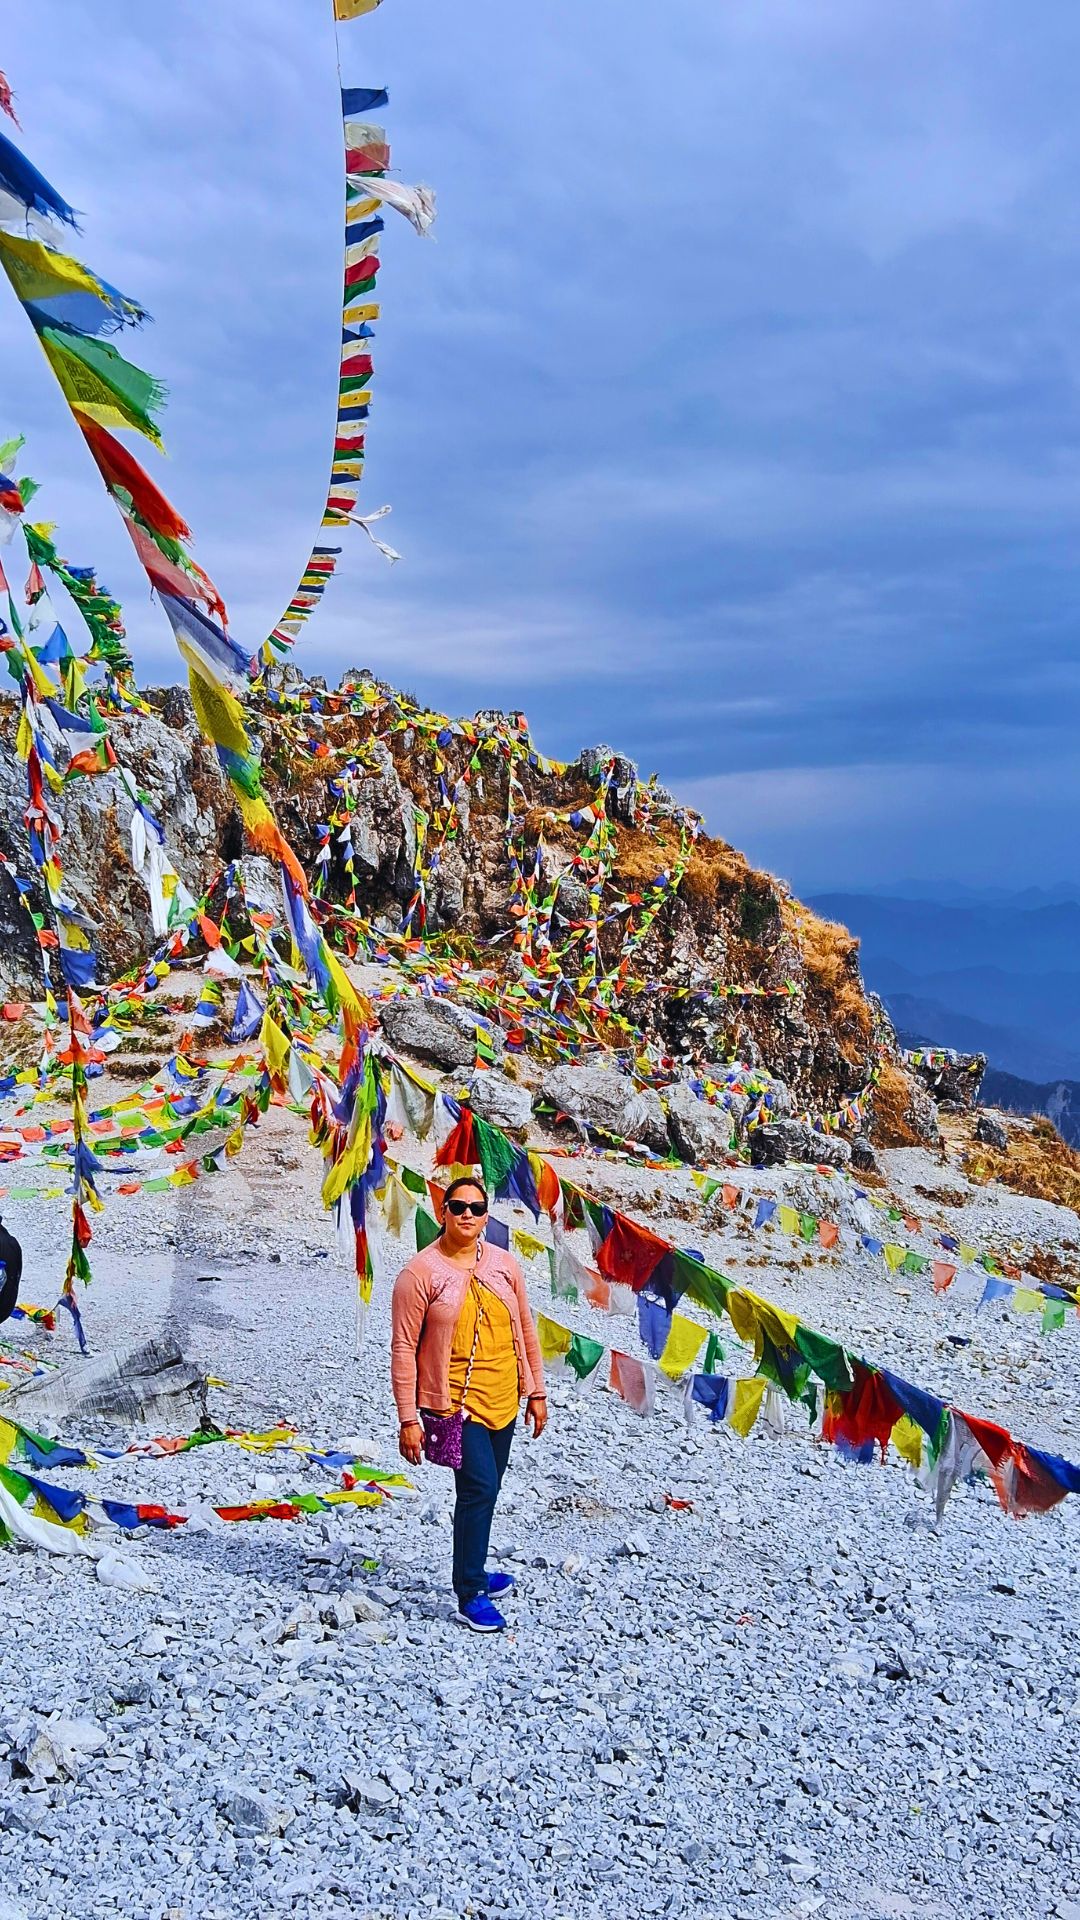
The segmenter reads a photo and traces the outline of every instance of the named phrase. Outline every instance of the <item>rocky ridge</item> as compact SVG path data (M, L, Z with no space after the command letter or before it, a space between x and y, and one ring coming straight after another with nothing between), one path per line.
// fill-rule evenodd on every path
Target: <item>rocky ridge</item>
M571 816L594 800L605 762L613 768L605 800L615 831L610 883L624 897L653 884L659 863L674 867L684 814L662 789L642 786L632 763L598 745L563 768L533 753L517 762L519 787L508 797L506 765L494 755L464 792L473 741L380 685L375 710L328 694L324 710L297 714L254 703L266 786L305 869L312 874L333 801L327 780L350 758L357 769L352 796L353 885L358 908L377 930L396 931L415 886L421 835L449 788L460 796L453 830L427 877L427 928L491 946L492 963L511 978L516 958L504 941L513 924L507 813L545 889L554 890L553 938L566 933L589 907L576 857L583 835ZM634 953L634 973L649 989L623 998L630 1021L666 1049L674 1070L699 1072L734 1056L773 1075L781 1090L777 1112L831 1113L865 1090L884 1058L886 1086L877 1102L877 1138L884 1143L933 1138L934 1106L907 1071L882 1008L863 988L853 936L802 907L782 881L753 868L734 848L702 833ZM113 744L164 825L170 858L193 893L202 893L222 863L243 853L243 832L229 789L196 724L186 693L171 687L149 690L150 715L118 715L109 722ZM65 871L74 896L99 923L99 945L108 968L129 966L149 944L145 896L126 856L131 806L116 775L77 781L63 793ZM0 869L0 985L8 995L33 996L41 980L35 942L10 876ZM0 849L22 875L32 874L21 822L23 771L12 746L14 711L9 700L0 714ZM617 966L626 921L614 914L600 928L600 964ZM345 884L340 849L333 842L326 897L342 899ZM474 726L522 731L520 719L481 713ZM684 1137L701 1120L682 1101ZM717 993L717 987L764 989L752 995ZM648 827L640 825L642 794L648 798ZM351 674L346 688L375 683Z

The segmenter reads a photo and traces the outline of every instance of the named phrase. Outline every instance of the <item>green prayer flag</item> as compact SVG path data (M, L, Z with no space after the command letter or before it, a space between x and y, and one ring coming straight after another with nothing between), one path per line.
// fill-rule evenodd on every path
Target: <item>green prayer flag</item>
M474 1134L488 1192L496 1193L506 1181L518 1156L519 1149L498 1129L474 1113L473 1119Z
M584 1381L596 1368L603 1356L605 1350L603 1344L583 1335L575 1333L572 1337L570 1347L565 1356L565 1363L577 1376L579 1381Z
M1047 1299L1044 1304L1041 1319L1041 1332L1046 1333L1060 1329L1065 1325L1066 1313L1066 1301Z
M796 1346L830 1392L848 1392L853 1384L853 1376L844 1350L837 1342L799 1323L796 1328L794 1337Z
M440 1231L438 1223L434 1219L424 1208L418 1206L415 1215L416 1251L421 1252L438 1239Z
M111 344L69 330L47 325L39 329L38 338L65 395L73 407L83 407L103 425L132 427L161 447L161 436L152 412L164 402L165 391L160 382L125 359Z
M673 1282L676 1294L680 1296L684 1294L718 1317L726 1312L727 1297L731 1290L731 1283L716 1271L693 1259L680 1249L674 1249L672 1258L674 1267Z
M410 1168L401 1166L398 1170L401 1181L408 1191L419 1194L424 1194L427 1190L427 1183L424 1177Z
M706 1374L714 1374L724 1359L724 1350L718 1335L712 1330L708 1336L702 1367L702 1371Z

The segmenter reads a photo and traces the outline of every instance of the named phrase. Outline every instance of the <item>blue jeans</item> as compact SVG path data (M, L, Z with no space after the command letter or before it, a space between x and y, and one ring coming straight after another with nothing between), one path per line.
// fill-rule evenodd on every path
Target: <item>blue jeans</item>
M462 1433L462 1468L455 1470L456 1494L453 1527L453 1586L460 1605L487 1591L486 1565L493 1514L509 1457L516 1421L495 1432L473 1419L464 1421Z

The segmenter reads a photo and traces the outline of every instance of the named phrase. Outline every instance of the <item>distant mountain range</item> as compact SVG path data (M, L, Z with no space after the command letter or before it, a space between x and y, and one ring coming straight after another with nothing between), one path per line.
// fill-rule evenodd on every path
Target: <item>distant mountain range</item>
M904 1038L985 1053L990 1063L983 1098L1017 1112L1049 1113L1069 1140L1080 1141L1080 888L1064 886L1020 891L925 889L923 894L856 892L818 894L808 902L819 914L847 925L860 939L862 970L868 985L881 995Z

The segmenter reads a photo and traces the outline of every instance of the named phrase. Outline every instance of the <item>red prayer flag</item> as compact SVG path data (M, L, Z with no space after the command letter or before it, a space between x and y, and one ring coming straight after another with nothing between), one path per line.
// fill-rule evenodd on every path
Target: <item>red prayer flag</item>
M475 1138L475 1132L472 1112L466 1108L462 1112L457 1123L435 1156L435 1164L441 1166L452 1166L456 1164L470 1166L476 1165L480 1158Z
M905 1412L881 1374L868 1368L862 1361L855 1359L851 1362L854 1384L845 1394L830 1397L823 1422L823 1437L828 1441L844 1445L855 1451L860 1451L869 1439L880 1447L883 1458L894 1426Z
M596 1258L600 1271L613 1281L628 1285L637 1293L641 1290L663 1259L671 1250L669 1243L624 1215L616 1212L611 1230L599 1248Z
M631 1409L642 1416L652 1412L654 1401L653 1375L647 1374L642 1362L612 1349L610 1368L610 1386Z
M558 1205L561 1191L558 1178L550 1164L545 1160L541 1160L538 1169L534 1167L534 1175L537 1193L542 1209L551 1216Z
M104 480L110 488L118 486L130 494L135 511L155 531L177 541L191 538L191 529L130 452L104 428L76 409L75 417Z

